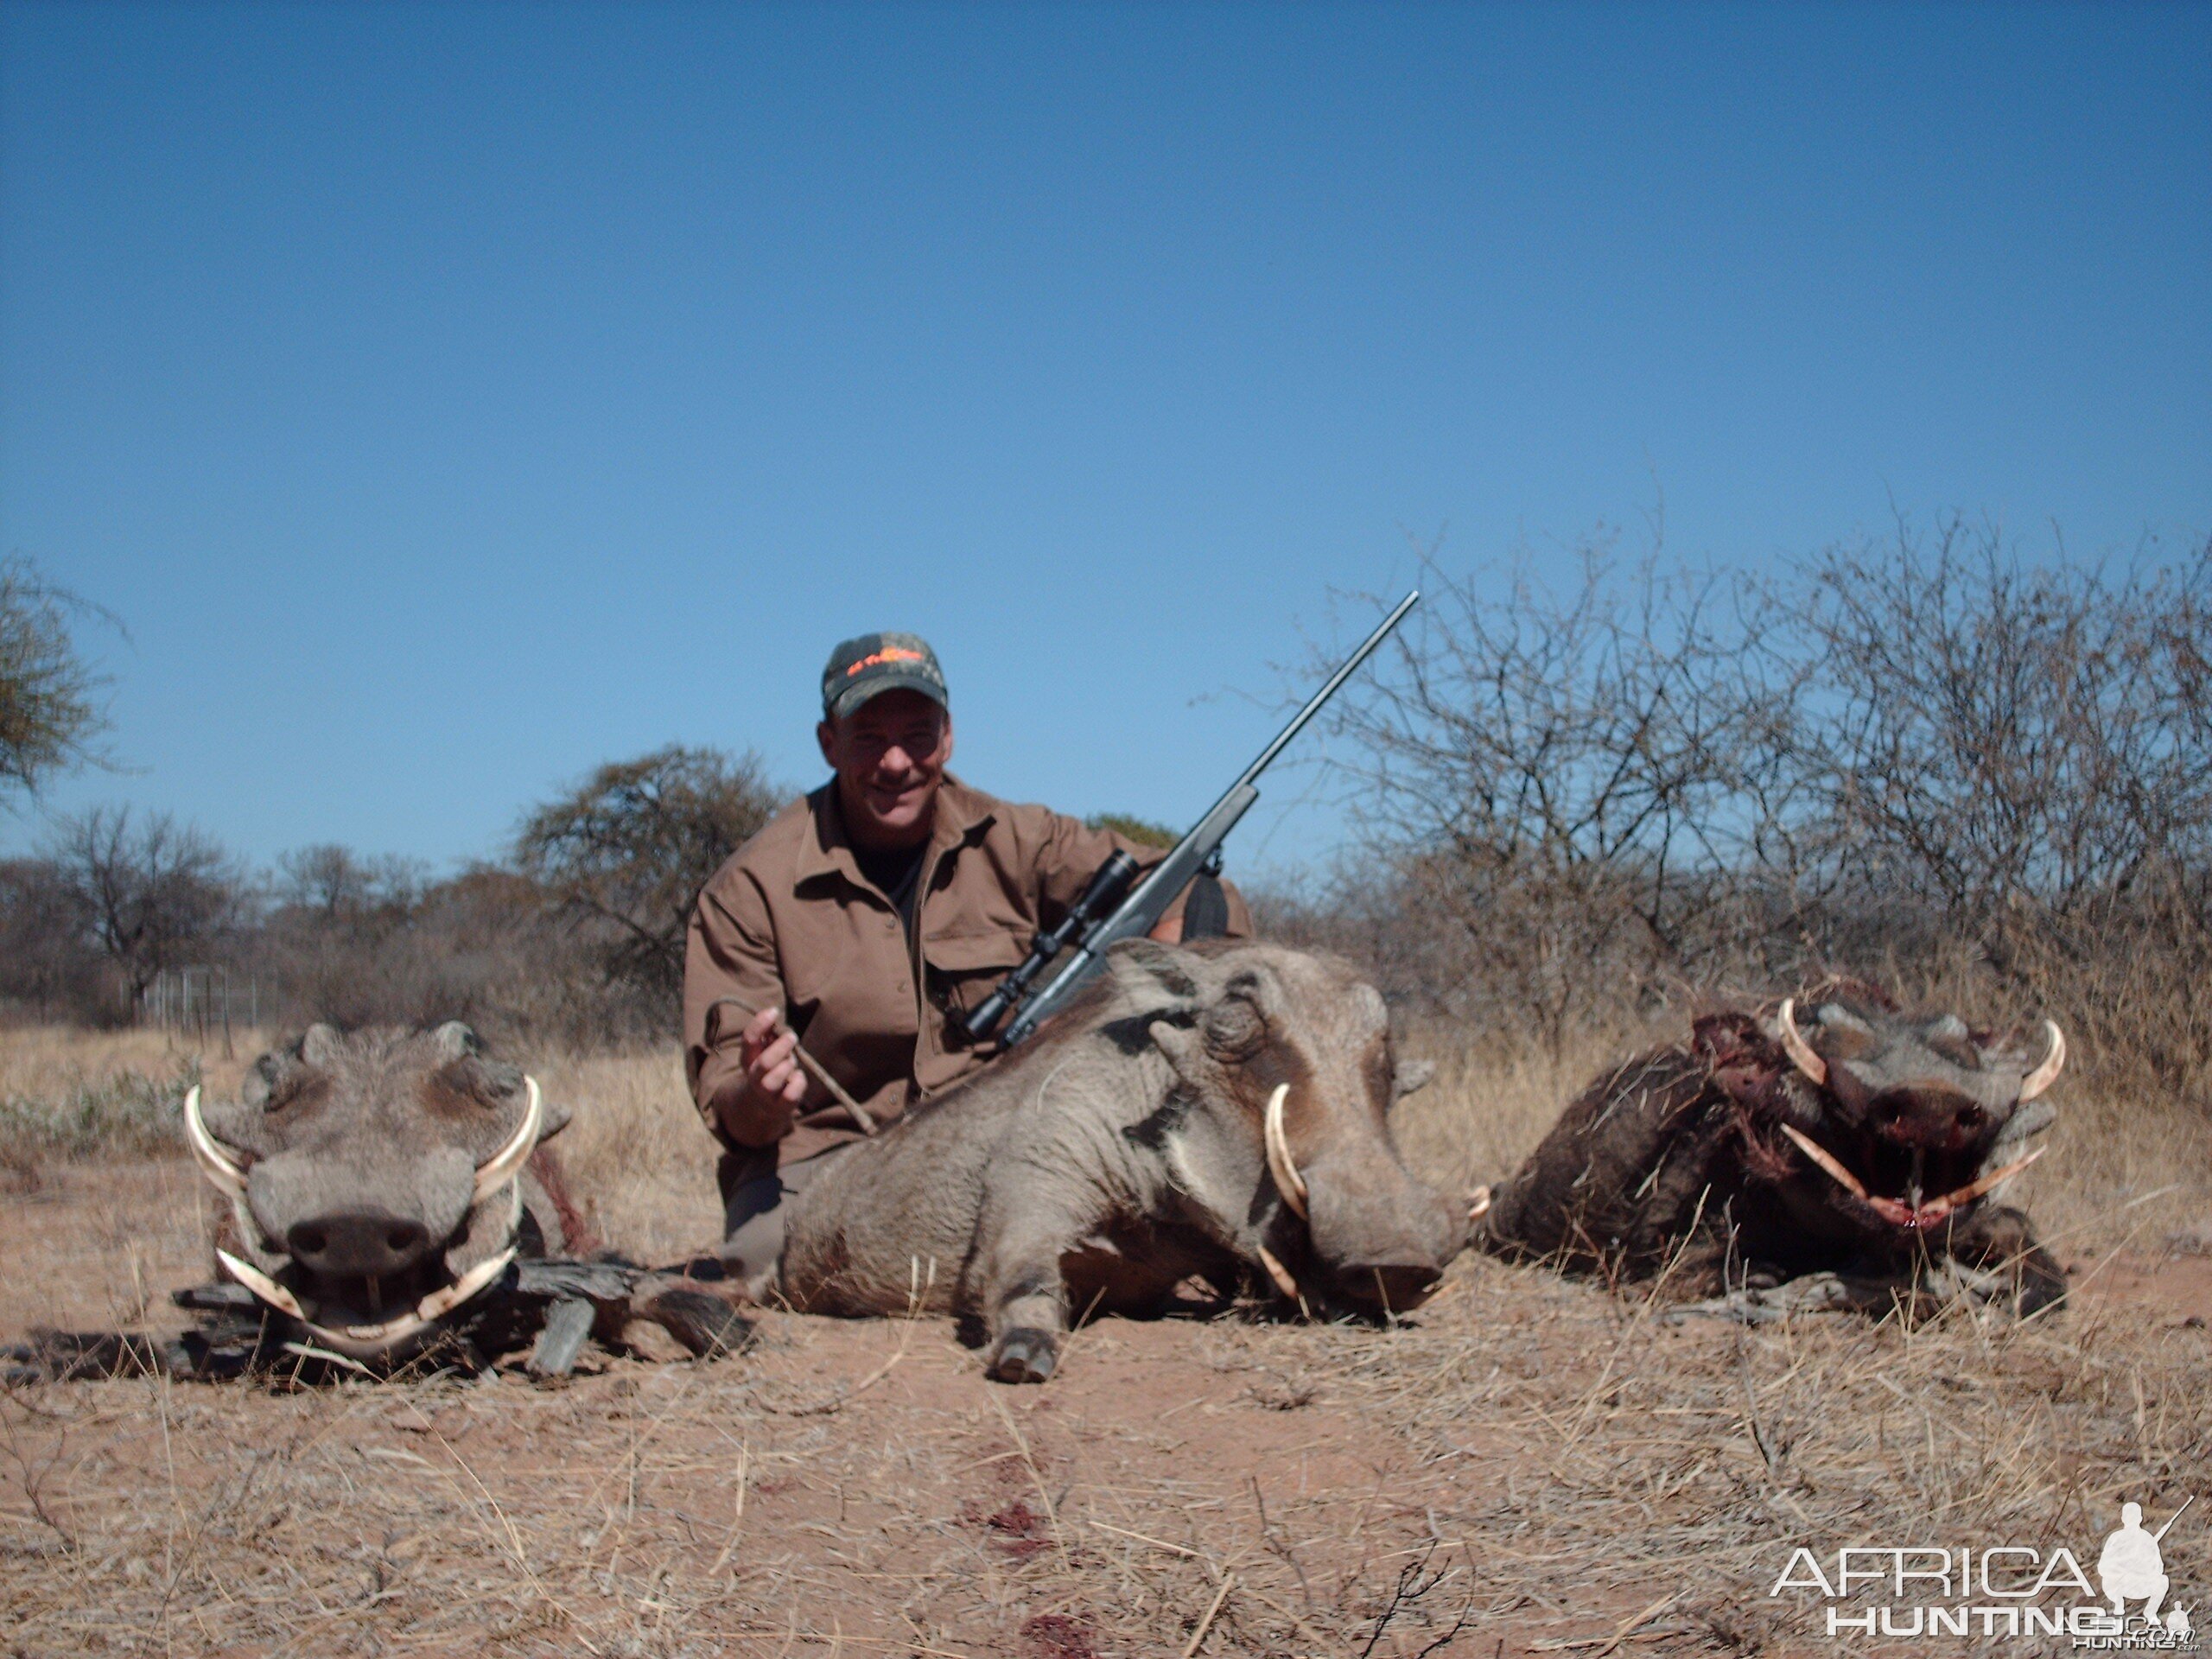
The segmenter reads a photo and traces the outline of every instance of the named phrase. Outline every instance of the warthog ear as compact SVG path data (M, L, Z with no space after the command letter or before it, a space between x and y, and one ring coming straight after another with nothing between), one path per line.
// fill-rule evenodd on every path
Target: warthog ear
M1881 1040L1873 1026L1853 1009L1839 1001L1825 1001L1809 1012L1809 1023L1817 1027L1821 1034L1820 1050L1827 1058L1840 1059L1859 1058L1878 1046Z
M1268 1038L1269 1029L1267 1019L1254 999L1247 995L1232 994L1220 999L1207 1008L1200 1025L1208 1048L1220 1058L1230 1061L1241 1060L1257 1052Z
M1425 1087L1434 1079L1438 1068L1435 1062L1425 1059L1411 1059L1398 1064L1395 1071L1393 1087L1394 1099L1402 1098Z

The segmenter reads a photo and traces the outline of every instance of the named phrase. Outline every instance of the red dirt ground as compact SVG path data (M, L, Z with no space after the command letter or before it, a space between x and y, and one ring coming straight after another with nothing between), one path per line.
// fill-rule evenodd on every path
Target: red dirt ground
M2168 1510L2207 1467L2212 1258L2139 1255L2079 1263L2080 1292L2061 1322L2037 1332L1909 1333L1837 1318L1751 1333L1705 1321L1669 1326L1600 1289L1482 1261L1461 1263L1440 1299L1400 1331L1281 1326L1249 1319L1103 1320L1077 1333L1059 1377L1041 1389L991 1386L944 1320L842 1323L771 1313L752 1353L709 1365L620 1360L556 1388L509 1377L296 1390L139 1380L41 1387L0 1404L0 1650L10 1653L990 1654L1041 1659L1185 1654L1778 1652L1821 1649L1803 1617L1764 1593L1792 1542L1869 1525L1870 1505L1993 1526L2005 1514L2081 1535L2120 1490ZM42 1192L0 1199L0 1340L35 1325L175 1327L164 1292L204 1276L197 1182L181 1163L65 1170ZM2169 1569L2212 1591L2212 1553L2177 1535ZM2050 1456L2010 1445L2031 1417Z

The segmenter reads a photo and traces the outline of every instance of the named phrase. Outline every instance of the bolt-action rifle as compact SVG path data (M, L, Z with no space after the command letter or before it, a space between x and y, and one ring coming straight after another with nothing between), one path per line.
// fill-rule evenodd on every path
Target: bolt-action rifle
M1148 933L1189 882L1202 870L1218 874L1220 846L1259 795L1254 781L1417 603L1418 590L1408 594L1358 648L1338 668L1166 856L1132 887L1139 866L1128 854L1117 850L1094 876L1083 894L1055 928L1035 937L1027 957L967 1018L963 1027L971 1040L984 1041L1018 1005L1019 1011L999 1039L1002 1051L1019 1045L1100 969L1105 950L1116 941ZM1067 960L1033 995L1028 987L1048 964L1072 946Z

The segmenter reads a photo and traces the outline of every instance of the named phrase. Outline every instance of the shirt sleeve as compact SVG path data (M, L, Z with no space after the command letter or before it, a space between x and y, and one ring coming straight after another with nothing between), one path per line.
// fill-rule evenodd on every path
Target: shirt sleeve
M772 1147L791 1132L793 1109L780 1102L766 1109L745 1100L741 1032L753 1016L746 1008L783 1007L787 1004L765 906L747 905L752 888L742 879L709 882L698 899L688 930L683 992L684 1066L696 1104L710 1126L735 1145Z
M1126 851L1137 860L1141 871L1148 872L1166 857L1168 849L1142 845L1113 831L1091 828L1079 820L1041 809L1034 809L1043 821L1037 868L1042 918L1046 928L1055 925L1080 897L1088 882L1115 850ZM1249 908L1233 884L1224 883L1229 910L1228 938L1249 938L1253 931ZM1170 904L1164 917L1180 919L1189 895L1188 886Z

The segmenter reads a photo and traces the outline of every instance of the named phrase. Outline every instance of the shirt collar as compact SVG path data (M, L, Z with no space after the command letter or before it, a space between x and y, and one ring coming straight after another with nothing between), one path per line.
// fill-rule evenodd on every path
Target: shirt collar
M826 874L839 874L855 886L868 886L859 868L837 801L835 778L809 795L810 832L803 839L795 879L798 883ZM976 839L995 821L995 802L988 796L967 786L948 770L938 794L929 849L933 855Z

